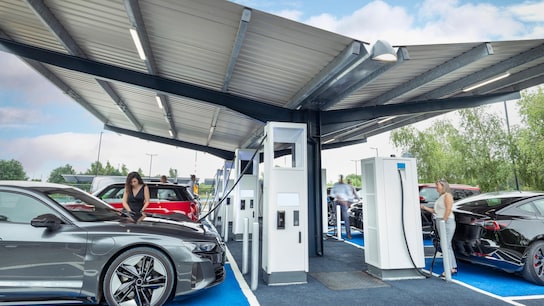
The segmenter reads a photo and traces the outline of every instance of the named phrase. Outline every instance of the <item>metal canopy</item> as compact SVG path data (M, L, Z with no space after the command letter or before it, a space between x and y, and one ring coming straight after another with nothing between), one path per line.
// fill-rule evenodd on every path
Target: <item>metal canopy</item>
M206 0L193 1L111 0L80 1L76 0L5 0L0 2L0 50L17 55L97 118L110 130L150 140L206 152L230 160L237 148L255 148L267 121L287 121L304 122L306 117L320 118L319 138L323 149L365 142L367 137L457 109L518 98L520 90L540 84L544 81L544 40L501 41L428 45L396 46L398 60L393 63L378 62L370 58L372 44L312 27L226 1ZM462 91L468 87L507 73L508 77L470 91ZM141 41L145 59L141 59L130 34L131 28Z

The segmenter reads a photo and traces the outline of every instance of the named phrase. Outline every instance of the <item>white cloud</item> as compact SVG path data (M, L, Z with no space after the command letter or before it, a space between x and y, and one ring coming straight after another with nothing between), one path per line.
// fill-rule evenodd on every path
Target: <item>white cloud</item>
M275 13L277 15L288 19L298 21L301 17L303 14L304 13L298 10L282 10Z
M169 168L178 169L178 176L188 176L192 173L196 173L199 178L213 178L217 170L223 167L223 160L209 154L205 154L200 152L195 155L194 151L147 141L129 136L106 132L102 136L100 152L100 161L104 165L109 161L112 166L119 167L124 164L131 171L135 171L141 168L146 176L149 172L151 159L146 153L158 155L153 156L151 174L168 174ZM25 171L30 178L41 178L46 180L53 169L69 164L78 172L85 172L98 157L98 149L100 141L100 134L61 133L47 135L31 138L21 138L0 142L0 146L4 149L0 154L0 159L8 160L13 159L18 160L22 164Z
M457 1L439 1L427 0L416 6L417 10L416 15L411 15L405 7L391 5L383 1L373 1L355 11L351 15L338 18L328 14L323 14L311 17L301 22L327 30L345 35L363 41L372 43L379 39L384 39L395 45L468 42L494 40L519 39L534 37L541 31L534 32L527 28L522 21L542 21L543 13L536 13L542 4L519 5L503 8L484 3L478 4L461 4Z
M25 106L34 104L59 103L73 103L69 98L60 91L57 87L52 85L49 81L40 74L35 71L28 65L17 57L11 54L0 52L0 67L2 67L2 73L0 73L0 92L4 92L17 93L17 100L20 105Z
M37 110L16 108L14 107L0 107L0 128L2 129L15 128L19 129L28 127L32 125L40 124L44 118Z
M523 22L535 22L544 23L544 0L539 2L533 3L529 2L517 5L513 5L508 8L514 14Z

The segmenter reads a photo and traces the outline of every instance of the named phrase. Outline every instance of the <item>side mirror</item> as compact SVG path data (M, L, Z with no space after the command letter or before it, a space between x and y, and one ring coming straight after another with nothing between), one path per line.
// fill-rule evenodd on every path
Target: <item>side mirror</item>
M41 228L39 227L44 227L50 230L56 230L60 228L63 222L60 218L55 215L51 214L43 214L36 217L31 220L31 225L34 227Z

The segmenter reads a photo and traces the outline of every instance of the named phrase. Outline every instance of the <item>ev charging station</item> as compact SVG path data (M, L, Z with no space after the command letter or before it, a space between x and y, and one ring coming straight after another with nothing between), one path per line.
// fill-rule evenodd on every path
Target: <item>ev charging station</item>
M307 133L306 124L282 122L268 122L265 128L266 138L264 145L264 187L262 268L264 281L269 285L280 285L306 283L309 269L308 240L308 203L307 154ZM292 154L285 156L291 158L286 162L278 162L274 157L275 147L290 150Z
M234 195L233 216L233 223L232 232L235 240L242 240L244 228L244 219L248 218L250 224L258 220L259 196L260 189L258 167L259 169L259 156L256 150L250 149L237 149L235 153L234 168L238 183L233 191ZM251 234L252 231L250 226L249 233Z
M216 189L214 202L217 203L222 200L221 205L213 214L217 227L217 223L220 219L221 225L221 233L224 240L228 240L229 223L232 222L232 217L233 213L232 210L233 196L232 192L227 195L227 192L231 189L233 185L233 180L229 178L232 171L233 165L233 160L226 160L222 169L218 169L215 177L216 183ZM226 195L227 198L223 199Z
M423 238L421 232L421 222L416 162L414 158L380 157L361 160L363 199L364 238L365 244L365 260L367 264L369 273L383 280L390 280L423 278L419 271L424 265L424 255Z

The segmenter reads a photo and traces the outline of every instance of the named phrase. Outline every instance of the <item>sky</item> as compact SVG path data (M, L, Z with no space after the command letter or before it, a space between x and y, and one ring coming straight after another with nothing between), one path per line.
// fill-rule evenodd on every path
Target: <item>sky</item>
M55 168L69 164L79 173L87 170L97 159L104 164L109 161L115 168L125 164L130 171L142 169L145 175L167 174L170 168L176 169L181 177L194 173L200 178L213 178L217 170L223 167L224 161L209 154L152 142L103 130L103 124L86 110L13 55L0 51L0 160L19 160L29 178L47 180L51 171ZM397 1L323 0L234 0L239 4L317 27L369 43L382 39L394 45L409 45L510 40L544 38L544 1L457 1L453 0L429 1L409 0ZM327 171L327 183L336 180L338 174L358 173L358 160L377 155L402 154L389 143L389 132L377 136L369 137L366 143L322 152L322 165ZM515 101L508 101L510 124L519 123L516 113ZM489 110L504 115L504 107L502 103L491 105ZM428 127L435 119L430 119L415 125L419 130ZM436 119L456 118L450 114Z

